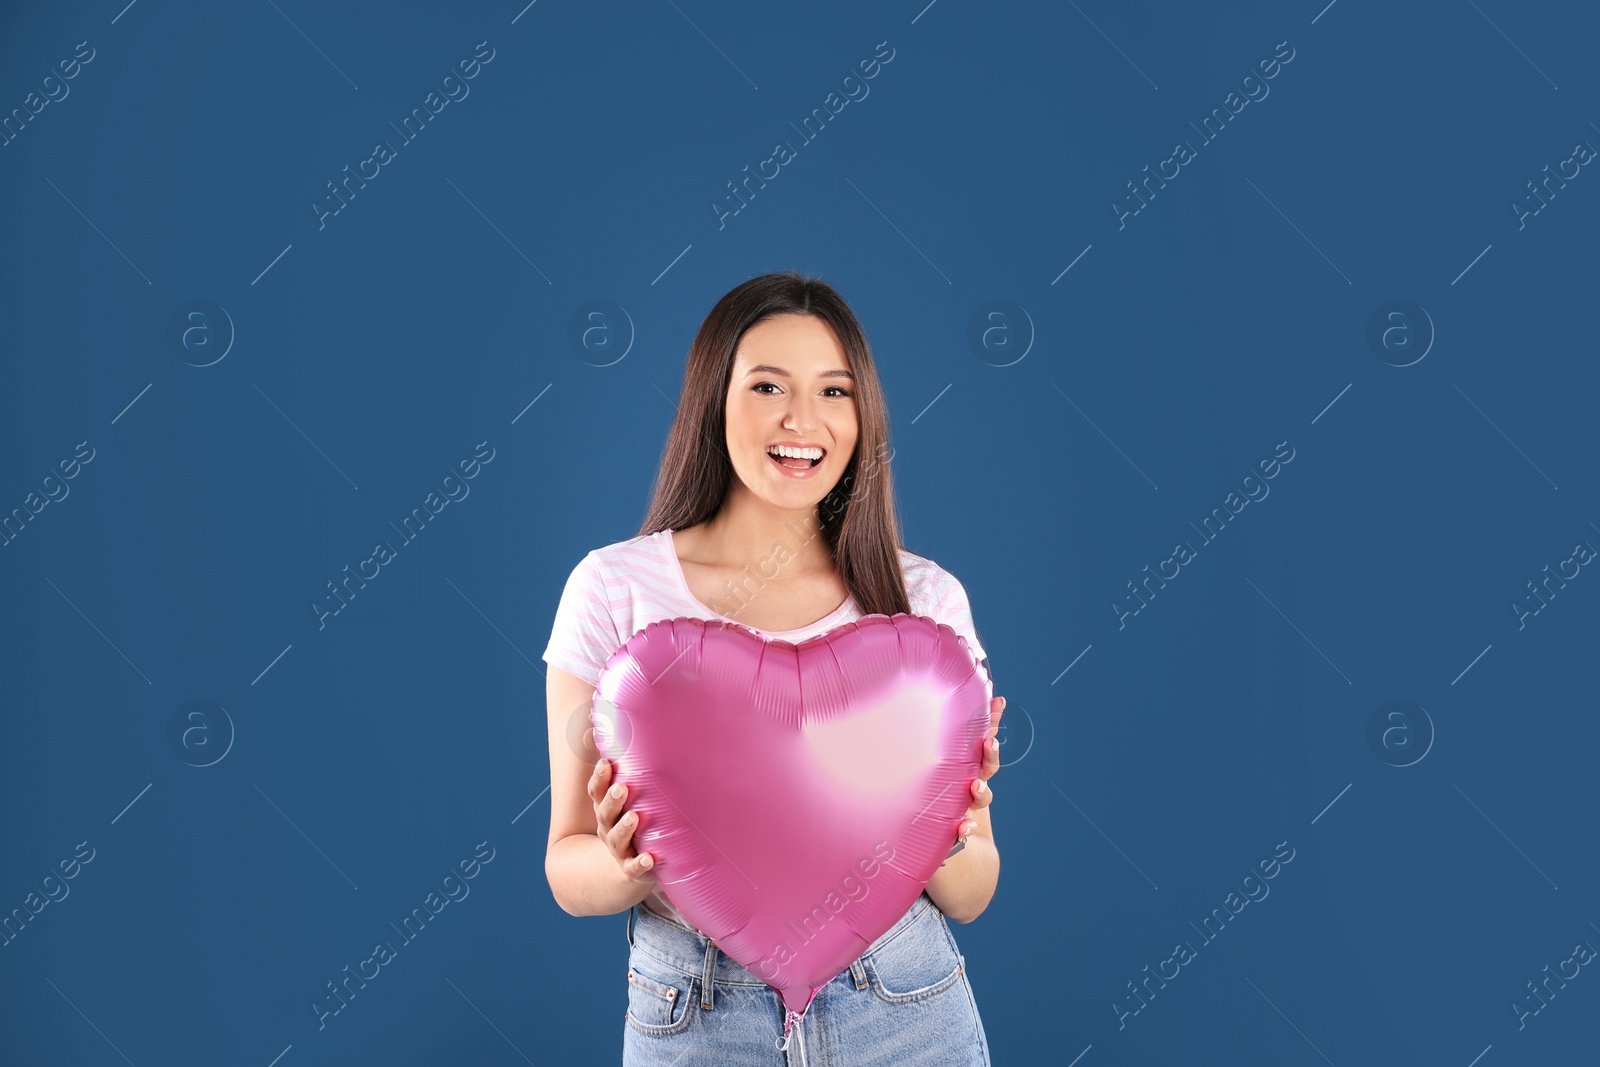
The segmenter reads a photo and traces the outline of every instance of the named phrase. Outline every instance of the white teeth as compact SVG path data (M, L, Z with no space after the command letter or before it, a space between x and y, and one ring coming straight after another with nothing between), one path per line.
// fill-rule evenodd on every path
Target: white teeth
M823 455L823 450L819 448L796 448L785 446L772 446L767 449L768 453L790 458L799 458L815 460L820 460Z

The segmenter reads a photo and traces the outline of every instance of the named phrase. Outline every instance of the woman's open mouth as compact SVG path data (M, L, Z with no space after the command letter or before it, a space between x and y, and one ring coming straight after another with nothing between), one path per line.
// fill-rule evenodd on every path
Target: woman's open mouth
M767 449L768 458L786 474L792 476L804 476L819 466L825 455L825 450L818 448L792 448L785 446L772 446Z

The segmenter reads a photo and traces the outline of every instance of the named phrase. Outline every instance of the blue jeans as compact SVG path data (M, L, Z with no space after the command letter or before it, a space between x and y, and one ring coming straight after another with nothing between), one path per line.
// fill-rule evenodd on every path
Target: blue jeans
M778 1049L787 1012L778 993L699 934L640 905L630 908L628 930L630 949L623 1055L623 1067L900 1067L930 1063L945 1067L990 1067L986 1038L963 961L945 916L924 891L906 913L858 959L818 991L785 1052Z

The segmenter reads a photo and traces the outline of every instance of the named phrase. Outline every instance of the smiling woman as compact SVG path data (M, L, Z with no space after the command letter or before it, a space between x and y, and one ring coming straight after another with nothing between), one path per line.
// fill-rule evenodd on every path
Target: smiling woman
M999 877L986 781L999 767L997 727L1002 704L986 675L991 727L954 850L904 915L823 988L803 1013L786 1009L778 991L726 954L672 905L650 854L633 847L640 814L626 810L629 792L588 736L571 741L570 718L588 715L603 665L630 636L658 621L682 617L739 622L765 638L796 644L871 614L925 615L952 628L987 668L965 590L951 573L901 545L890 476L887 407L870 349L852 310L832 286L791 272L754 277L725 294L702 322L688 353L682 389L647 514L638 535L591 551L574 567L563 590L547 648L551 816L545 873L558 904L574 917L629 912L630 959L624 1065L769 1062L775 1045L803 1064L807 1045L849 1058L870 1051L886 1062L988 1065L987 1043L970 983L946 918L968 924L989 905ZM886 785L885 771L869 760L838 773L878 776L857 786ZM707 605L733 604L726 615Z
M730 486L732 507L746 511L765 494L753 486L771 487L770 503L780 509L797 511L816 504L814 488L804 483L820 479L835 481L852 461L859 428L855 399L855 378L840 340L823 320L809 315L783 313L766 318L746 331L736 354L727 395L725 417L730 460L739 479ZM826 545L813 546L813 566L825 566Z

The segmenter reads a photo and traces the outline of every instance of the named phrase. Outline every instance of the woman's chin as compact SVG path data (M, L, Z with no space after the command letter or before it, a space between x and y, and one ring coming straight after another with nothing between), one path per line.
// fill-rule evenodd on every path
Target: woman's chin
M828 495L833 490L833 484L816 481L764 487L754 495L776 510L803 512L813 511Z

